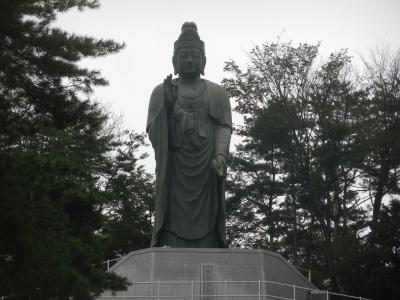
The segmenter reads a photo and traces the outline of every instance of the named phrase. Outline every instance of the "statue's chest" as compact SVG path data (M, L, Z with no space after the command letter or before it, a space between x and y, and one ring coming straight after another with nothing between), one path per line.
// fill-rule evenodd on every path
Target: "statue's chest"
M182 93L178 94L177 100L175 104L174 112L174 116L176 135L179 141L181 139L186 135L190 135L194 137L198 137L205 138L209 135L209 127L210 119L208 113L208 102L207 93L205 89L199 94L194 96L189 93L186 94Z
M186 113L191 113L198 112L202 111L207 104L206 88L205 90L205 88L199 91L188 89L190 90L186 90L182 89L179 93L178 91L178 96L176 104L176 108Z

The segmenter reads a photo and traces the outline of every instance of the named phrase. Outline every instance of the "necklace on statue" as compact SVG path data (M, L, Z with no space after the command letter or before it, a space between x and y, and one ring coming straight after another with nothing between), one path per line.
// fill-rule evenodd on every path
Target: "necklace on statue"
M189 101L190 102L191 102L203 95L206 90L206 86L203 86L201 90L199 91L195 91L195 93L194 94L192 89L192 93L184 94L181 95L184 99Z

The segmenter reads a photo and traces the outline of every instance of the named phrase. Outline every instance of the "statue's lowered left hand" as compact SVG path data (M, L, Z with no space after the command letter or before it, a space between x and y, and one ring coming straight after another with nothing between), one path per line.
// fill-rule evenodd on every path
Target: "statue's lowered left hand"
M224 170L226 163L225 159L223 155L217 155L212 161L212 165L215 171L217 172L218 176L222 177L224 174Z

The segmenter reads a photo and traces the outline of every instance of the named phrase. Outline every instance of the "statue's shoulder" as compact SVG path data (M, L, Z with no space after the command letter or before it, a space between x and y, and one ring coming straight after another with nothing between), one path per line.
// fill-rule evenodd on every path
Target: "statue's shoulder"
M163 83L160 83L154 88L152 93L151 96L151 100L156 100L157 102L160 98L162 100L164 94L163 87L164 86ZM177 79L175 78L176 79L172 79L172 83L176 83Z
M215 99L216 101L229 102L229 97L226 91L223 87L216 83L204 79L204 81L206 84L208 91L208 93L210 97Z
M158 98L160 98L163 94L163 84L161 83L162 84L158 84L153 90L151 95L151 99Z
M230 104L229 97L225 89L219 85L210 81L205 80L208 92L209 99L208 104L209 102L209 113L213 118L219 122L219 124L223 124L228 126L232 129L231 113L231 109Z
M159 112L163 105L163 84L158 84L153 90L150 98L148 110L148 118L147 120L146 131L148 131L149 127L152 123L155 117Z
M218 84L208 80L204 79L205 84L206 82L207 87L209 90L209 92L215 92L213 93L223 94L227 96L227 92L226 91L223 87Z

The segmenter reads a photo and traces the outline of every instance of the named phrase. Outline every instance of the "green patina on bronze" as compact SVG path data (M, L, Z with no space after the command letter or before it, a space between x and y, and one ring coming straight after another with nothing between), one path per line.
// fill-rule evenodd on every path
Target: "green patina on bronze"
M182 31L174 46L173 66L178 78L174 79L169 76L153 90L150 101L147 124L147 131L155 152L156 164L156 179L155 220L151 246L194 247L225 247L225 205L224 186L226 174L226 160L228 153L232 127L230 102L226 91L218 85L200 77L203 73L206 62L204 44L200 39L195 24L186 22L182 27Z

